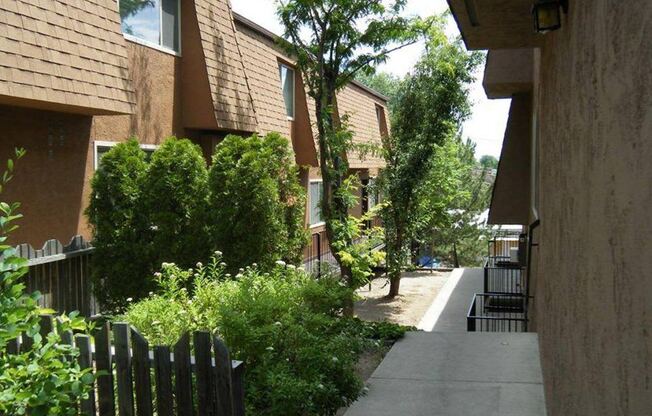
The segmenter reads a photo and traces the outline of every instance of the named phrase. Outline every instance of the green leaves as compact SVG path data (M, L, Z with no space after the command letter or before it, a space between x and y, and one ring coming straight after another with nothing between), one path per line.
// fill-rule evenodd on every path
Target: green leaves
M390 324L372 324L340 317L343 307L352 292L335 276L326 275L317 280L294 266L279 264L269 268L259 266L243 268L236 276L227 275L224 267L211 267L221 263L221 257L217 256L210 260L208 265L184 271L173 265L167 265L161 272L161 282L175 280L185 273L197 276L191 289L187 290L181 285L167 286L162 293L132 305L124 318L138 329L153 344L174 344L183 333L189 330L207 330L220 336L229 347L233 358L245 361L247 370L245 390L247 414L263 416L312 416L335 415L339 407L349 404L360 395L362 384L355 372L355 364L360 353L401 337L406 329Z
M304 224L306 194L299 181L299 171L294 161L294 156L287 139L274 132L263 137L255 135L247 138L231 135L216 147L210 172L209 220L214 249L221 251L232 272L254 262L269 268L279 259L297 265L302 259L302 252L307 240Z
M17 257L15 249L5 244L1 244L0 253L0 414L15 415L76 415L79 399L87 394L94 377L86 371L81 371L76 361L77 350L68 345L63 344L59 335L64 331L75 329L81 331L86 329L85 322L74 313L67 317L63 317L59 330L48 334L45 339L40 333L39 314L53 311L40 309L37 302L40 293L25 294L25 285L18 280L27 272L27 260ZM0 202L0 242L6 242L8 235L17 227L11 223L22 217L16 212L20 204ZM21 335L33 338L32 348L19 354L7 354L7 345ZM7 169L2 176L5 185L12 177L8 173L14 170L14 163L11 159L7 164ZM22 158L25 153L23 149L16 149L16 160Z

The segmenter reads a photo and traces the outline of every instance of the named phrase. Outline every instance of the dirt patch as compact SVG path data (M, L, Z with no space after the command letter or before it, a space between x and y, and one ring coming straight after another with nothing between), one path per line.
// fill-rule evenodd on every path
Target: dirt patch
M409 326L416 326L420 321L449 277L450 273L442 272L419 272L405 273L401 281L400 295L394 299L385 298L389 290L389 284L386 278L375 279L371 283L371 291L368 285L360 289L357 293L362 299L355 304L355 313L361 319L371 321L386 321Z

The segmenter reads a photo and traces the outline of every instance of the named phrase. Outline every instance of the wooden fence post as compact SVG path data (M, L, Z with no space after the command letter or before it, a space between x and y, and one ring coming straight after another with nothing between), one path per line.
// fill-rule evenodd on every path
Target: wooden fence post
M115 349L116 375L118 399L119 416L134 416L133 380L132 375L130 348L130 329L128 323L114 323L113 328L114 341Z
M95 353L96 369L99 374L97 378L98 394L98 405L101 416L115 416L115 403L113 377L113 369L111 353L110 326L110 322L105 322L102 326L94 331L95 345Z
M203 416L215 416L213 378L211 348L211 335L207 332L194 332L193 339L195 354L195 370L197 385L198 411Z
M234 412L233 405L232 364L230 357L229 351L225 344L218 338L214 336L213 344L215 359L215 392L217 400L217 416L233 416Z
M172 376L172 368L170 358L170 348L165 346L156 346L154 350L155 374L156 380L157 416L173 416L173 399Z
M174 347L174 361L175 383L175 388L177 404L177 416L193 416L194 412L192 388L192 373L191 369L190 340L189 332L186 331Z
M93 372L93 366L91 344L90 336L84 335L76 335L75 340L76 344L79 349L79 354L78 361L81 369L90 369L91 373ZM93 383L88 399L82 400L81 403L81 411L84 416L95 416L95 387Z
M245 411L244 378L245 366L244 362L239 362L237 366L234 369L232 378L233 388L234 412L234 416L245 416Z
M131 328L132 343L133 349L133 364L136 399L136 410L138 416L153 416L153 409L150 368L149 345L145 338L139 333L135 329Z

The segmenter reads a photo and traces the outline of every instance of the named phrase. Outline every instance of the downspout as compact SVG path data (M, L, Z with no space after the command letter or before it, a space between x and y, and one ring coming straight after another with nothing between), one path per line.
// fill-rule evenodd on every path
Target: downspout
M529 323L529 316L530 290L530 281L532 250L532 246L538 246L538 243L533 243L533 234L534 230L538 228L540 224L540 219L536 219L528 228L528 249L527 256L526 279L526 288L525 311L526 327L525 329L526 333L528 329L527 327Z

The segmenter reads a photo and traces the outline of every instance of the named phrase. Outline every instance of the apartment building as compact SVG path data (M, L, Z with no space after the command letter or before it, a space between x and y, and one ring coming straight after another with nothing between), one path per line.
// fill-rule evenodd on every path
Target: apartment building
M468 49L488 50L484 85L488 98L513 98L491 207L490 222L494 224L522 224L529 230L530 254L528 259L530 303L529 329L538 332L548 413L552 416L585 415L647 415L652 413L652 238L652 224L649 220L649 209L652 198L652 74L652 3L645 0L508 0L499 2L448 0Z
M0 125L4 136L0 141L0 159L4 160L18 146L28 150L11 187L3 196L4 200L21 201L25 221L12 237L14 243L25 242L39 248L45 240L53 238L65 241L78 234L90 237L84 212L90 193L90 180L103 154L112 146L131 137L136 137L146 151L152 151L169 136L187 137L201 146L208 161L215 146L228 134L280 132L291 140L298 164L302 166L302 181L309 194L305 224L316 234L324 231L317 206L320 195L319 170L314 122L314 102L307 96L301 75L295 68L295 61L276 45L275 35L232 11L228 0L162 0L153 2L104 0L0 0ZM339 114L348 114L357 141L380 144L382 134L388 131L386 118L387 98L357 83L350 83L338 96ZM361 158L352 152L349 160L352 170L364 180L376 176L384 161L375 157Z

